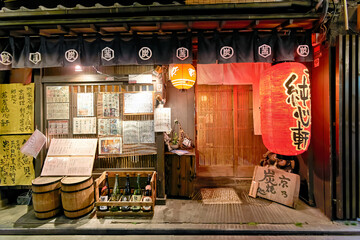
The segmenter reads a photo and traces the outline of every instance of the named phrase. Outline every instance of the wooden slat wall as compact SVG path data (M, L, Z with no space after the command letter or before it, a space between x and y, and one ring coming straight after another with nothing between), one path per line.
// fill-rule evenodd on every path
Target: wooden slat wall
M359 36L353 35L339 36L338 57L339 55L339 80L337 89L339 96L339 106L337 116L339 117L338 126L339 131L337 140L339 144L339 149L337 153L338 157L334 167L338 170L336 177L336 192L335 196L336 200L336 217L339 219L355 219L360 217L360 191L359 187L360 181L360 121L360 91L359 86L360 72L360 49L359 51L360 40Z

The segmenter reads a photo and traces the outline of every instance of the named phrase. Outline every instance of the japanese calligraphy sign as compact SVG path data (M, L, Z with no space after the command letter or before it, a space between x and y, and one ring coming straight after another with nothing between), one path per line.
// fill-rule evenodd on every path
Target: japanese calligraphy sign
M265 71L262 76L260 85L261 107L261 129L263 142L269 151L283 155L298 155L306 151L310 143L311 129L311 108L310 85L309 71L303 64L294 62L288 62L275 65Z
M35 178L33 163L33 157L24 155L20 151L21 146L27 141L30 135L13 135L11 136L0 136L0 141L1 145L0 152L0 186L28 185L31 185L31 181Z
M18 84L0 84L0 99L1 103L0 116L0 134L14 134L29 133L33 133L34 129L34 125L33 121L34 117L34 83L28 85Z
M300 186L300 176L296 174L286 172L277 168L256 166L254 172L253 179L249 194L251 196L256 197L256 196L268 199L291 207L295 207L298 199Z

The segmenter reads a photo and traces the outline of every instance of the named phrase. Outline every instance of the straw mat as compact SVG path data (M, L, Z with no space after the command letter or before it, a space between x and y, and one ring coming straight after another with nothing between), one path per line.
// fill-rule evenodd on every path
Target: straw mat
M204 204L240 204L242 203L239 197L233 188L201 188L200 190L202 202Z

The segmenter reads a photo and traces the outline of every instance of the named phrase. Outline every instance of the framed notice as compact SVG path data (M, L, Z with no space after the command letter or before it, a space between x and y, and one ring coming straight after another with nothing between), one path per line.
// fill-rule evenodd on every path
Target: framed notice
M100 93L98 94L97 105L97 115L103 117L119 117L120 108L119 99L119 93Z
M170 132L171 130L171 108L156 108L154 114L154 131L157 132Z
M153 93L151 92L139 92L135 93L124 93L124 114L129 114L148 113L153 113Z
M96 134L96 117L85 117L83 118L73 118L73 134Z
M139 121L123 121L123 136L124 144L135 144L139 143Z
M139 121L139 137L140 143L155 143L154 123L154 120L147 120L145 121Z
M48 123L48 133L49 135L53 135L68 134L69 132L69 125L68 120L49 120Z
M62 102L69 102L69 86L47 86L46 89L46 101L47 103Z
M98 119L98 135L121 135L121 129L122 129L121 125L121 120L119 119Z
M77 96L77 116L94 116L94 104L93 93L78 93Z
M121 154L122 152L122 138L120 137L108 137L106 138L99 138L99 154Z
M69 119L69 103L47 103L47 119Z

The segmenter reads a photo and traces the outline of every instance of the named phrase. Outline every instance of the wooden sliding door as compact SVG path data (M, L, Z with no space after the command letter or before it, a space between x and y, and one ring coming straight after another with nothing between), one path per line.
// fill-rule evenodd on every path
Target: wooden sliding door
M250 85L242 86L218 86L198 85L196 89L196 102L197 158L197 175L202 176L217 177L221 176L238 177L251 177L255 165L259 163L261 156L267 151L262 142L261 136L255 136L253 131L252 100L252 88Z

